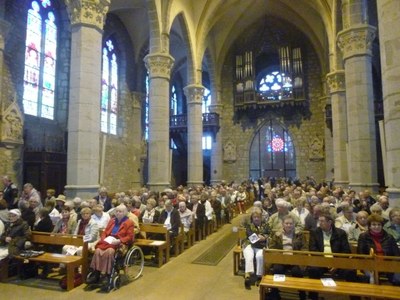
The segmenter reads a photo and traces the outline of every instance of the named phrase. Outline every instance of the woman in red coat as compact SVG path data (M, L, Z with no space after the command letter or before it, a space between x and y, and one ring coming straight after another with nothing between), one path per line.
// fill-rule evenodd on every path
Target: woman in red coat
M102 282L107 283L112 270L112 267L114 263L115 250L122 247L122 249L126 248L134 242L134 223L127 217L128 211L125 205L122 204L115 208L115 217L111 219L102 234L99 242L97 243L95 252L91 262L91 267L94 271L94 275L89 277L86 283L91 284L99 282L100 275L104 276Z

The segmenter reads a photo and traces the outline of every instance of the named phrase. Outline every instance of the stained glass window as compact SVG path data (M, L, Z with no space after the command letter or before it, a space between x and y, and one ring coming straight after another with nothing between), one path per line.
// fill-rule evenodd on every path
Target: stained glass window
M202 113L209 113L209 108L211 104L211 91L209 89L205 88L204 89L204 93L202 107Z
M25 47L24 89L23 96L23 105L25 114L42 117L49 119L54 119L55 92L56 67L57 57L57 32L56 19L52 5L51 0L31 1L31 7L28 11Z
M292 98L293 90L292 79L284 74L277 71L266 74L259 82L258 89L261 94L268 100L280 100L290 98Z
M209 135L203 135L202 140L202 149L205 150L211 150L212 148L212 137Z
M118 68L117 59L113 42L111 40L107 40L103 48L102 67L102 79L101 102L101 131L107 133L116 135L117 133L118 100Z
M145 105L145 139L147 142L149 135L149 74L147 73L145 81L146 90Z
M250 150L250 176L253 178L265 177L269 176L278 177L296 177L296 168L295 151L293 143L288 131L277 122L270 120L262 127L258 131L255 135Z
M177 95L175 85L172 85L171 92L171 98L170 105L171 115L177 115L178 113L178 106L177 108L178 102Z

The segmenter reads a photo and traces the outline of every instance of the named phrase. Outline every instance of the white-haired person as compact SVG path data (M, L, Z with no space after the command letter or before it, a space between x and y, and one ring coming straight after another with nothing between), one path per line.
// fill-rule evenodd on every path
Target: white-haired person
M103 287L106 287L114 264L114 259L116 250L119 249L119 251L126 252L128 248L134 241L134 223L127 217L128 211L127 206L121 204L115 208L115 216L111 219L103 232L99 241L96 245L96 249L92 259L90 267L93 269L93 276L87 279L87 283L90 284L97 283L102 276Z
M290 214L292 217L294 222L295 228L295 232L299 232L303 230L303 226L298 216L297 216L291 211L289 211L291 204L283 199L282 198L278 198L275 202L277 208L277 212L270 216L268 223L270 227L273 232L281 231L282 229L282 221L285 216Z
M256 277L256 281L260 280L264 273L264 265L263 250L267 245L267 240L270 233L270 228L267 222L264 222L262 218L262 213L261 209L257 207L254 207L251 209L250 220L245 226L247 239L243 242L243 255L245 259L245 285L246 289L250 289L251 285L254 281L254 274ZM256 272L254 272L254 257L256 261Z
M108 213L104 212L104 208L101 204L97 204L93 206L92 209L93 214L92 214L91 218L97 223L99 230L104 230L110 220L110 216Z
M29 226L26 221L21 218L21 213L19 209L11 209L9 212L9 223L6 222L4 231L0 237L0 260L2 260L8 256L12 257L19 254L23 249L24 251L25 242L30 240L31 236L31 231Z

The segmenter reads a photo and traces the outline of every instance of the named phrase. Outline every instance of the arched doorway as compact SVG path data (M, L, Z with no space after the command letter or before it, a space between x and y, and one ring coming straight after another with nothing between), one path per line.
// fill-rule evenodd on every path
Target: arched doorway
M255 134L250 149L250 177L253 179L257 179L261 177L287 177L296 178L296 160L295 151L292 140L287 130L279 123L269 119Z

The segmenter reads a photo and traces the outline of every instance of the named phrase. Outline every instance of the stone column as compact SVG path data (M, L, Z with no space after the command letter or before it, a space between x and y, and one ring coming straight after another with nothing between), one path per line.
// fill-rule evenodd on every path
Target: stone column
M96 192L99 186L100 150L99 140L100 136L100 111L101 81L102 37L102 31L106 14L110 4L109 0L94 1L90 0L67 0L66 4L71 18L71 49L70 92L68 122L68 145L67 168L67 185L65 189L68 197L92 197Z
M349 164L349 185L357 191L367 188L371 189L376 193L378 187L377 178L375 118L374 112L371 55L372 42L375 37L375 28L367 24L366 4L364 0L345 0L342 5L343 11L343 20L344 30L338 33L338 45L343 53L343 57L345 64L345 74L347 106L348 140Z
M166 53L159 53L148 54L144 59L147 68L149 72L149 128L148 151L148 170L149 178L148 185L150 189L157 191L161 191L170 186L170 144L169 131L170 79L170 72L174 62L173 57Z
M0 19L0 74L3 74L4 62L4 54L5 44L5 40L8 34L10 27L10 23L4 20L5 19ZM0 103L2 99L3 101L3 79L1 76L0 85Z
M204 94L204 87L201 85L192 84L185 87L184 90L187 100L187 136L188 158L188 175L187 186L203 185L203 160L202 139L203 135L202 114L202 102Z
M147 147L146 143L142 141L142 121L141 123L142 115L142 104L145 98L145 94L138 92L131 92L132 97L133 113L132 117L133 129L133 138L132 136L135 159L134 157L135 167L132 173L132 181L131 183L133 188L137 188L141 187L143 183L142 174L143 167L142 162L142 155L147 153Z
M348 187L349 182L348 175L348 160L346 147L347 141L347 122L346 105L345 82L345 74L344 70L339 70L334 72L327 74L327 81L331 98L333 142L333 159L335 183L344 187Z
M222 113L223 105L219 103L219 96L216 102L219 104L214 104L210 106L210 111L219 115L220 128L215 137L212 144L211 157L211 178L210 182L212 185L220 183L223 178L222 170L223 172L223 153L222 138L221 117Z
M400 206L400 141L399 137L400 121L400 87L399 83L400 65L399 56L400 58L400 33L398 29L400 25L400 1L377 0L379 27L379 32L383 90L384 112L385 136L386 144L387 168L385 181L388 188L390 202L390 206Z

